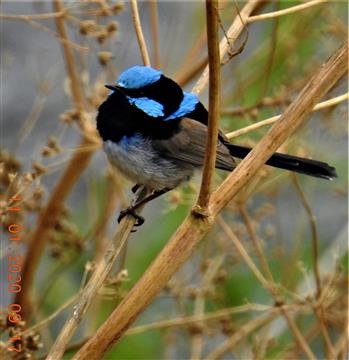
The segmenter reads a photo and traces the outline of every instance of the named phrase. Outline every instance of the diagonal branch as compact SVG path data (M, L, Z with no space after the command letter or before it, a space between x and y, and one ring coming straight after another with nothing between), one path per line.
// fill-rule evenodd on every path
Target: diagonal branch
M138 316L156 296L182 264L188 259L195 247L213 225L215 216L231 201L247 181L251 179L258 170L285 140L304 122L314 106L348 70L348 44L346 43L328 60L310 80L298 96L285 111L281 118L269 131L249 154L235 169L212 195L210 202L212 216L200 218L190 215L184 221L161 252L141 278L96 333L80 350L72 359L76 360L88 360L101 359L111 346L119 339Z

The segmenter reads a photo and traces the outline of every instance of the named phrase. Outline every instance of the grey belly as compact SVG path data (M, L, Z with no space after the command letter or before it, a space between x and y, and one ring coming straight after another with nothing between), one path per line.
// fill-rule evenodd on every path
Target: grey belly
M188 180L193 175L194 167L189 165L183 166L174 160L159 157L148 140L144 140L138 141L133 144L125 144L121 142L115 143L109 140L104 142L103 147L106 154L110 162L125 176L133 182L144 185L150 189L159 190L165 188L174 188L183 182Z

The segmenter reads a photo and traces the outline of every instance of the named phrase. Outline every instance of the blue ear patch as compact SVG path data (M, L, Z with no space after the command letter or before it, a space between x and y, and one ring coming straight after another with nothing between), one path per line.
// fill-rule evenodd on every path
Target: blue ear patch
M192 112L195 108L199 101L198 97L194 94L185 92L183 92L184 97L179 107L176 111L165 118L164 121L166 121L177 118L185 116Z
M118 85L127 89L138 89L151 84L159 80L162 74L161 72L149 66L143 66L137 65L128 69L121 73L117 82Z
M148 115L154 117L159 117L164 116L163 107L163 105L156 101L145 97L138 98L134 98L127 96L127 98L130 104L135 106L141 110Z

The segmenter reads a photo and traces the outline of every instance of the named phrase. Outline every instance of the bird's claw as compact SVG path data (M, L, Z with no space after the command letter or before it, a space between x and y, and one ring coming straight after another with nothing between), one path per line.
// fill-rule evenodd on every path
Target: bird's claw
M141 226L145 221L144 217L138 215L133 207L129 207L124 210L121 211L117 220L119 224L123 218L128 215L129 215L133 216L136 220L134 226Z

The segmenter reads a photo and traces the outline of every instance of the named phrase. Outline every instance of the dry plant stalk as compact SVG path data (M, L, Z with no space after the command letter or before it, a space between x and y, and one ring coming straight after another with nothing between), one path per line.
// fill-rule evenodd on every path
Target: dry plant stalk
M149 8L150 24L151 28L152 48L152 56L153 66L158 69L162 68L161 67L160 52L159 44L158 21L158 8L157 1L155 0L150 0L148 3Z
M295 13L296 12L301 11L310 7L322 4L326 2L328 2L328 0L313 0L307 2L303 4L292 6L285 9L272 12L268 13L249 17L248 22L251 23L257 21L268 19L273 19L282 16Z
M74 357L73 360L92 359L100 359L120 337L161 290L176 271L189 257L195 247L212 226L217 215L233 198L245 184L289 136L305 121L307 116L315 105L348 70L348 44L346 43L331 57L309 81L298 96L285 111L281 118L268 132L249 154L226 179L223 183L212 195L210 200L211 216L207 217L195 217L193 213L187 217L155 260L137 283L91 339L86 343ZM294 326L294 321L289 317L289 326ZM309 358L313 358L313 353L307 353ZM293 328L293 332L297 334L298 328ZM288 317L286 311L283 316Z
M22 278L22 290L16 297L15 302L21 304L24 315L30 313L30 293L37 268L48 238L47 234L53 227L61 213L64 202L70 193L73 187L80 177L82 172L86 169L93 154L93 149L96 144L93 140L93 135L94 131L82 120L85 120L85 113L83 105L84 99L83 94L77 73L76 66L69 41L62 42L66 65L71 84L71 89L73 100L78 111L81 120L79 124L83 134L83 138L80 145L82 148L91 149L88 151L76 151L56 185L50 198L46 206L41 212L35 228L29 240L29 246L23 267ZM56 16L55 19L60 38L68 40L67 32L65 28L64 16ZM61 14L65 14L60 0L55 0L54 5L56 13Z
M233 22L226 33L226 37L221 40L219 47L220 59L223 60L225 54L227 54L229 49L239 36L242 32L249 17L251 13L263 3L263 1L250 0L246 4L242 9ZM208 80L209 70L207 65L202 75L192 90L192 92L197 94L201 92L204 88ZM226 40L229 39L229 42Z
M209 216L208 202L209 202L211 182L215 170L216 154L218 134L218 129L220 110L220 64L219 41L218 28L219 30L219 15L218 10L219 2L216 0L206 1L207 42L208 44L209 75L209 104L208 127L208 131L204 164L202 175L202 180L199 195L195 209L198 215Z
M149 56L144 37L141 25L138 8L137 0L131 0L131 9L133 22L137 38L137 39L140 49L143 63L147 66L150 66L150 61Z

